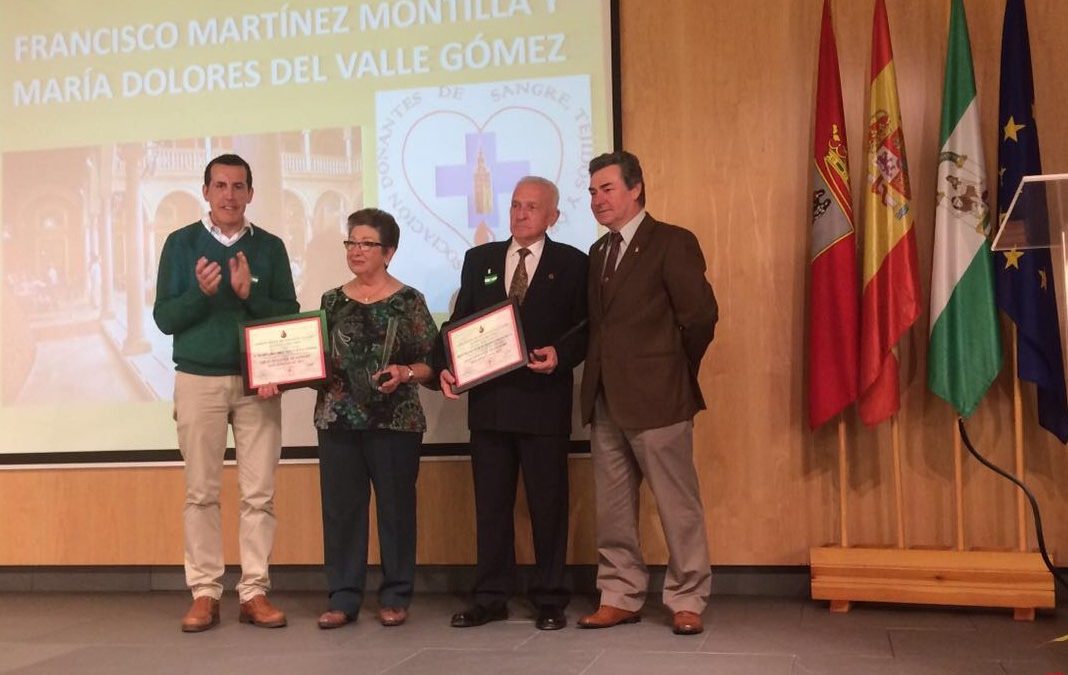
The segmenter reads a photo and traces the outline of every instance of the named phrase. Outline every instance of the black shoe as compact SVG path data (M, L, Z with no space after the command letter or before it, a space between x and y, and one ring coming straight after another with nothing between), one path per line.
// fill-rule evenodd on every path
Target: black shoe
M563 628L567 625L567 620L563 610L556 607L542 607L539 610L535 625L538 630L558 630Z
M476 604L465 610L453 615L451 619L451 626L460 628L480 626L492 621L500 621L508 618L507 606L499 605L485 606Z

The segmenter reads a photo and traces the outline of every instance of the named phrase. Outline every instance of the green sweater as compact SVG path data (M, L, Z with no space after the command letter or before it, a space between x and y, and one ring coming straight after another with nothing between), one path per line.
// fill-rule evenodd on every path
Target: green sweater
M287 252L281 239L255 226L230 247L224 246L209 233L200 220L171 233L166 240L161 253L153 315L157 325L164 334L173 335L173 357L178 371L200 375L232 375L240 373L238 326L243 321L290 314L299 311ZM231 288L228 260L242 250L249 262L253 282L248 299L242 301ZM209 297L201 291L195 276L196 263L201 256L218 263L222 270L222 280L216 293Z

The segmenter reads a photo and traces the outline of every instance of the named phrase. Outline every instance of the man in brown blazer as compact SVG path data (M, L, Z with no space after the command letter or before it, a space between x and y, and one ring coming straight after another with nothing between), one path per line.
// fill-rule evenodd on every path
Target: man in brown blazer
M639 160L628 152L617 152L596 157L589 163L591 207L598 222L610 231L591 247L589 263L589 341L581 392L583 420L591 423L591 442L596 492L600 609L578 621L582 628L602 628L639 621L648 583L638 535L639 489L643 477L648 482L656 501L669 554L663 593L664 604L673 612L673 631L681 635L703 632L702 614L708 602L711 574L703 511L692 455L692 418L705 405L698 383L699 364L712 338L719 311L712 289L705 277L705 262L696 237L688 230L655 220L644 211L644 183Z

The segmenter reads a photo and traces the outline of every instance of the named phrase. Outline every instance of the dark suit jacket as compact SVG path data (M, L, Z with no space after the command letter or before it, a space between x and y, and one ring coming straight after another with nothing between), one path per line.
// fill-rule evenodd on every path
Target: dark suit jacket
M560 342L562 336L585 319L587 314L587 255L573 247L552 241L546 237L542 255L520 310L520 318L528 350L552 345L556 348L559 364L550 375L536 373L524 367L477 386L468 391L469 429L537 434L570 434L573 393L573 369L586 357L587 333L585 327ZM505 259L510 240L481 245L466 252L461 275L461 285L450 321L460 319L507 299L505 283ZM436 360L438 368L444 367L444 348L440 344Z
M705 406L697 378L701 360L713 336L719 312L712 288L705 277L705 262L696 237L688 230L658 221L646 214L602 296L602 275L607 253L609 234L601 238L591 248L589 264L589 347L584 370L581 397L583 421L591 421L597 394L602 388L612 419L623 429L647 429L667 426L690 418Z

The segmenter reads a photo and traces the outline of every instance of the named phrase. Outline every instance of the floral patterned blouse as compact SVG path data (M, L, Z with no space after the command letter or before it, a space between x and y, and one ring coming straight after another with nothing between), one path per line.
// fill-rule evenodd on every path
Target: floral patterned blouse
M315 426L320 429L335 428L354 430L383 429L416 432L426 431L426 420L418 396L419 385L414 382L403 383L391 394L383 394L371 380L371 375L389 363L398 364L430 363L431 350L437 339L438 331L422 293L405 285L400 290L379 302L364 304L351 299L338 287L322 295L321 309L325 310L329 335L332 372L329 381L318 393L314 416ZM390 322L394 323L395 337L388 363L381 363Z

